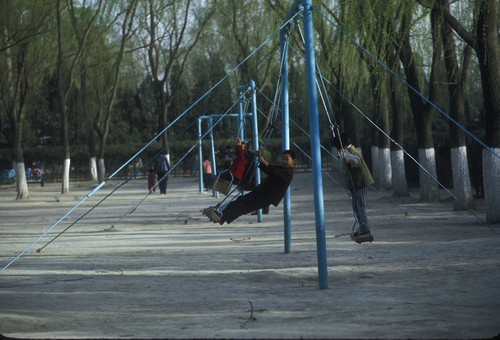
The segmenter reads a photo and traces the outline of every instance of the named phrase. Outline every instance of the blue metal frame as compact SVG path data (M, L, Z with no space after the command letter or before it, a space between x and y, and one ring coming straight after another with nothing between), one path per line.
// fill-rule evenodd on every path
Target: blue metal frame
M281 90L281 101L282 123L282 151L290 149L289 122L289 103L288 80L288 50L287 46L288 32L288 27L280 32L280 41L281 59L283 62L283 70ZM290 189L289 187L283 199L284 227L284 253L291 253L291 206Z
M325 231L323 193L320 140L316 79L316 64L314 50L314 42L312 14L312 0L302 0L305 47L308 99L309 117L311 141L312 168L313 172L315 213L317 250L319 281L319 287L322 289L328 288L328 278L326 254L326 242Z

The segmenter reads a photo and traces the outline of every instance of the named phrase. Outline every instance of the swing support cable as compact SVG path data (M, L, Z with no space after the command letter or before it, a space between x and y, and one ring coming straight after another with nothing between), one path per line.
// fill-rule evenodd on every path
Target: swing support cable
M169 146L179 139L185 132L189 130L196 121L193 121L180 133L164 147L149 160L139 169L134 172L129 178L124 181L109 193L105 197L77 219L42 247L36 250L38 254L46 247L65 232L86 216L98 206L102 203L121 187L127 183L139 173ZM226 94L210 105L205 111L205 113L227 96ZM233 88L238 85L237 84L233 86ZM156 187L158 183L154 186Z
M165 180L174 169L198 146L201 140L198 140L174 165L170 167L166 174L160 179L158 181L150 190L144 194L142 198L137 201L136 203L128 212L121 216L118 222L119 224L123 219L124 217L134 212L137 208L149 195L152 190L158 186L161 181ZM238 100L227 109L225 113L218 118L215 124L208 129L203 135L201 139L205 138L212 130L229 112L238 102ZM198 121L196 119L193 123Z
M365 114L353 103L331 83L329 83L332 88L357 111L371 124L381 133L385 136L396 146L408 156L414 163L418 165L421 170L422 170L432 179L443 189L456 201L465 209L466 209L474 216L483 224L488 224L480 218L474 211L468 207L457 197L448 189L434 176L421 164L411 155L396 141L386 133L378 126Z
M330 82L326 79L319 73L323 84L325 80L330 87L331 87L358 112L371 124L379 131L384 135L396 146L402 151L415 163L434 181L442 188L456 201L465 209L467 210L483 224L487 224L477 214L468 207L457 197L441 183L438 180L435 176L434 176L422 165L412 156L396 141L391 137L377 125L352 102L338 89ZM297 50L292 48L299 56L303 57ZM338 126L336 125L335 127L338 132ZM341 144L343 142L340 140Z
M358 43L356 40L349 35L323 13L319 10L313 6L313 9L317 12L328 22L333 26L351 41L360 49L377 63L381 66L396 78L402 83L409 88L444 116L468 135L475 140L495 156L500 159L500 155L496 153L493 149L488 146L473 134L470 132L455 120L447 114L440 108L412 86L405 80L379 60Z

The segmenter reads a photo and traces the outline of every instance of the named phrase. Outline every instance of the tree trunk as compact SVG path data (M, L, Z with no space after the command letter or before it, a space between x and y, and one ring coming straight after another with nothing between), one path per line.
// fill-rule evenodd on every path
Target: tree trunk
M68 158L66 158L63 163L62 172L62 189L61 193L63 193L64 194L69 192L70 172L70 168L71 160Z
M483 178L484 182L487 219L488 223L500 223L500 161L499 157L500 153L500 65L497 17L497 0L484 0L481 4L479 18L477 26L477 52L481 74L485 111L486 138L485 142L497 155L489 154L486 149L483 153Z
M484 189L484 193L486 206L487 220L488 223L498 223L500 220L500 170L500 159L489 151L485 149L483 151L483 167ZM498 156L500 153L500 148L494 148L493 150Z
M467 152L465 134L456 124L451 121L449 122L450 130L451 154L453 181L453 192L460 202L454 202L454 210L460 210L474 207L467 157ZM463 80L460 76L466 73L460 71L458 64L453 32L450 26L443 22L441 23L444 58L447 77L448 88L448 92L450 100L450 117L462 126L465 126L465 102L463 92ZM442 6L449 11L449 5L448 0L442 0ZM467 63L462 64L467 65Z
M397 143L403 147L404 135L404 110L401 99L401 83L392 76L390 80L391 86L391 101L393 122L391 135ZM409 192L406 178L404 152L396 145L391 143L391 158L392 180L392 184L394 192L394 196L409 196ZM397 58L395 57L392 64L399 65L399 62L396 62Z
M435 181L432 177L437 178L436 166L435 157L435 148L431 148L427 149L418 149L418 158L419 162L423 167L426 171L419 167L420 193L421 201L426 202L435 202L439 201L439 194L438 187Z
M92 181L98 181L97 166L96 157L94 156L89 158L89 171L90 177Z
M468 45L474 48L477 55L481 77L483 91L485 118L485 144L492 149L494 154L487 150L483 151L483 166L491 167L483 169L483 180L485 190L491 190L496 187L489 186L493 183L497 183L495 176L500 172L499 162L491 160L491 157L499 158L500 136L500 65L498 27L498 0L482 0L480 3L475 37L466 30L448 11L444 10L443 12L445 20ZM496 194L489 194L487 200L485 195L487 211L487 220L491 223L496 223L500 222L500 195ZM484 158L488 151L490 155Z
M6 48L5 53L5 66L4 73L0 80L5 83L5 87L0 87L3 91L1 100L10 120L11 127L14 132L13 151L15 156L16 182L17 199L25 199L29 198L29 192L25 175L24 160L22 144L25 110L28 88L28 81L24 65L27 52L27 45L23 45L17 48L17 53L14 59L11 48ZM6 40L9 36L9 31L5 27L3 33ZM14 69L13 62L16 66Z
M379 160L379 179L378 186L382 189L390 189L392 186L392 171L390 155L390 141L385 134L378 132ZM384 88L380 91L380 95L379 121L380 127L387 135L390 131L389 116L389 100L387 91L385 90L386 86L381 86ZM385 85L386 82L384 78L381 82Z
M16 162L16 184L17 198L15 199L27 199L30 197L27 182L26 175L25 166L24 162Z
M438 185L434 179L428 176L429 174L436 178L436 170L435 153L432 132L432 108L429 104L425 104L420 96L408 87L408 92L417 134L418 154L419 163L426 169L426 171L419 167L420 194L422 201L435 202L438 198ZM400 55L404 68L407 81L414 89L421 93L419 79L410 42L409 31L409 19L407 13L403 19L403 28L406 32L403 42L403 48ZM437 61L440 54L440 45L437 40L435 21L435 12L431 16L433 36L433 51L431 73L429 80L429 98L431 102L437 97L435 79L436 75Z
M67 84L63 84L63 70L62 72L63 64L63 47L62 36L61 1L57 0L57 16L58 48L57 77L57 85L58 91L59 107L61 118L61 137L63 144L63 155L64 157L63 166L61 194L69 193L69 182L70 160L69 135L68 132L68 116L66 104L68 89L64 89L71 85L72 81ZM69 76L71 80L71 71Z
M18 121L16 125L17 129L14 140L15 147L16 163L16 183L17 199L27 199L30 197L27 183L25 167L22 145L22 130L23 128L22 119ZM23 114L17 115L22 118L24 116Z
M97 165L96 161L97 157L96 147L97 133L96 122L95 120L90 129L88 138L89 154L89 174L90 178L93 182L98 180L97 171Z
M376 187L380 181L380 176L379 151L379 147L376 145L372 145L371 148L372 168L372 176L374 180Z
M467 155L467 150L466 146L457 147L451 148L451 157L453 181L453 190L454 194L460 202L454 201L454 210L462 210L468 208L474 208L472 188L470 179Z
M402 197L403 196L409 196L409 192L405 173L405 169L404 152L401 150L391 150L390 155L391 153L391 166L393 175L392 176L392 184L394 192L394 196Z
M68 114L66 108L61 107L62 125L63 152L64 156L63 171L63 176L61 192L63 194L70 193L70 181L69 177L71 160L70 153L69 139ZM65 106L66 99L64 99L61 104Z
M103 158L99 158L97 163L98 175L98 179L99 183L100 183L104 182L105 178L105 163Z

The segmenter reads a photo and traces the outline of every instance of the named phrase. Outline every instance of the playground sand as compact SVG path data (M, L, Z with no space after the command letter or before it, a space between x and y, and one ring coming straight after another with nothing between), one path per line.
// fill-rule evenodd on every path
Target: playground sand
M324 194L328 288L319 289L312 177L311 173L297 173L292 185L292 247L290 253L284 254L282 206L272 208L260 223L255 216L245 215L230 225L221 226L210 222L198 211L220 201L207 192L200 193L196 177L170 177L167 195L151 194L131 213L127 214L146 192L147 180L137 179L127 183L40 252L35 252L89 210L119 185L120 181L111 181L88 199L0 274L0 335L16 338L401 338L490 338L500 334L500 226L483 224L467 211L452 212L453 203L443 192L441 201L434 204L420 203L416 190L407 198L382 197L371 190L368 195L367 209L375 239L373 243L358 245L350 240L353 216L345 189L324 177ZM89 182L73 182L70 194L61 195L59 183L30 184L31 200L16 201L15 186L0 187L0 264L2 268L83 199L96 185ZM477 199L475 213L484 220L483 202Z

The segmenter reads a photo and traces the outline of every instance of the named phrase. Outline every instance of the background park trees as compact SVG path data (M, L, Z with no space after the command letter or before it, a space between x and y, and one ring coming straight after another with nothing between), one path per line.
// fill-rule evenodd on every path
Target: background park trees
M48 177L62 182L62 192L70 191L69 178L86 178L101 182L107 175L104 162L114 169L157 134L244 59L279 27L292 2L273 0L245 1L211 1L63 0L40 2L18 0L0 2L0 169L15 167L19 175L33 161L41 162ZM351 135L355 144L361 146L381 188L391 188L396 195L408 195L408 186L419 185L421 199L436 200L437 185L427 172L453 191L463 204L455 204L454 209L472 208L474 194L480 195L485 187L489 221L499 221L500 79L498 23L498 0L345 1L314 1L319 13L315 18L318 65L323 75L335 88L328 89L337 123ZM267 116L272 108L266 97L273 98L279 67L278 37L248 60L186 117L194 119L201 114L220 113L228 101L235 100L235 85L253 79L263 96L259 97L259 109ZM306 130L308 121L301 39L297 32L298 20L292 27L290 38L290 108L292 118ZM18 199L30 197L24 176L17 176ZM327 121L322 118L322 140L328 145L330 130ZM227 123L215 133L225 140L231 132L231 124ZM473 138L428 102L427 98L466 130L473 133ZM177 134L191 123L185 120L168 133ZM168 146L170 138L165 133L159 140L157 149ZM401 147L424 166L425 172L403 154ZM188 131L181 143L188 143L196 138L196 131ZM173 157L183 150L174 144L170 146ZM348 38L344 32L370 52L370 56ZM388 66L398 77L390 74L378 61ZM265 119L260 119L261 129L265 127ZM294 130L295 138L300 138L300 132Z

